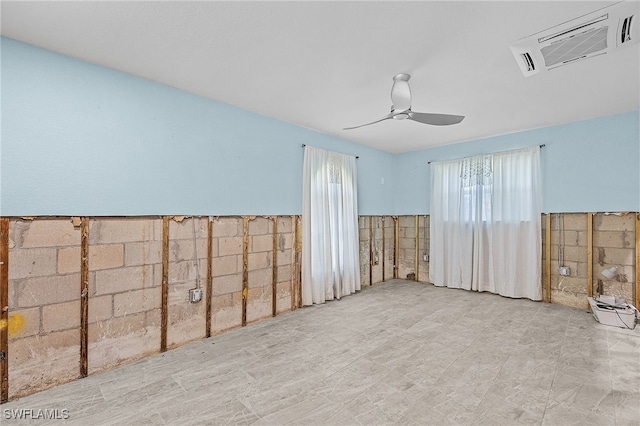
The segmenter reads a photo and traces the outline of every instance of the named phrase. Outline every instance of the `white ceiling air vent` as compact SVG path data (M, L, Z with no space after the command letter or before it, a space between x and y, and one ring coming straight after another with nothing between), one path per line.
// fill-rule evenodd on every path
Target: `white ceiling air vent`
M636 44L639 40L640 14L640 2L634 1L624 1L561 24L522 39L512 44L510 48L521 70L525 76L530 76L543 71L547 71L568 64L595 56L611 53L620 48Z

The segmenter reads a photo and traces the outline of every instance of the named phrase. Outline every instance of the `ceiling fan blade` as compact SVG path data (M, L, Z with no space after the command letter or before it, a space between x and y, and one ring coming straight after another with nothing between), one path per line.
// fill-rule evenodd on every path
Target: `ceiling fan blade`
M404 111L411 108L411 93L409 84L410 74L399 73L393 79L394 83L393 83L391 91L392 109L398 111Z
M384 117L375 121L361 125L352 127L343 128L343 130L349 130L358 128L366 126L373 124L389 119L393 118L393 113L390 113Z
M414 112L410 111L408 114L408 118L412 120L420 122L425 124L441 126L447 125L451 125L460 123L466 116L453 115L445 114L423 113Z

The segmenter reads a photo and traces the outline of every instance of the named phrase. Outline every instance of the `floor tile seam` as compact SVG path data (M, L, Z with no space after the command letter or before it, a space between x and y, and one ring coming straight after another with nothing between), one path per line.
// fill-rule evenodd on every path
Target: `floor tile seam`
M607 355L609 367L609 378L610 390L612 394L613 402L614 420L614 424L617 425L618 423L618 412L617 405L618 407L617 401L618 397L614 391L613 380L611 352L610 342L609 337L610 339L610 333L607 329L606 336L607 340L606 344L607 348Z
M489 391L496 383L497 379L500 375L500 374L504 369L505 365L514 353L518 345L517 341L516 343L517 344L513 345L508 357L507 357L494 377L491 383L488 387L477 406L476 407L471 415L476 415L476 413L479 408L489 392ZM522 334L524 334L532 327L533 321L530 321L526 328L524 330ZM540 425L542 422L544 417L544 413L540 420ZM534 317L536 316L540 309L538 308Z
M562 345L558 354L555 362L555 366L552 380L548 391L547 400L543 414L542 422L544 423L544 421L547 415L547 411L550 404L551 395L553 387L555 383L558 372L558 368L560 363L559 361L562 355ZM566 321L565 329L565 333L564 337L566 339L569 328L569 324L571 319L571 315L570 314Z

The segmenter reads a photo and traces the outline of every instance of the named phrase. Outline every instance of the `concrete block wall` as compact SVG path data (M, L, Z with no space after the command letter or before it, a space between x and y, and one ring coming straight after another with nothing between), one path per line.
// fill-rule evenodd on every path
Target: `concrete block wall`
M88 367L90 375L160 351L160 342L162 259L161 255L162 221L157 218L92 218L89 222L89 287L88 310ZM80 247L74 247L73 252L64 253L70 264L80 265ZM69 318L80 319L79 299L76 299L77 307L68 313ZM34 223L42 222L39 218Z
M623 298L632 303L634 296L634 283L636 274L635 255L635 244L636 238L635 214L613 215L607 215L600 213L593 216L593 272L594 294L603 294ZM608 279L601 274L603 270L614 266L618 267L618 276L613 279Z
M390 216L361 216L359 219L359 239L360 243L359 248L360 258L361 286L364 287L381 282L393 278L393 247L394 243L393 218ZM383 256L384 258L384 278L383 275ZM370 268L370 261L373 262Z
M359 248L360 270L360 275L361 287L363 288L370 285L370 270L369 266L370 262L370 249L369 226L369 216L360 216L358 220L359 232Z
M383 218L380 216L371 216L371 227L372 243L371 247L372 253L372 283L379 283L384 281L382 274L382 264L383 246L382 248Z
M212 332L216 334L242 325L242 290L243 286L242 279L243 233L243 219L239 217L222 217L214 219L212 233L212 272L213 282L211 299L212 309Z
M592 294L596 296L602 294L623 298L634 304L635 258L635 214L608 214L598 213L593 215L592 270ZM586 298L589 293L588 285L588 239L587 235L588 217L584 212L551 216L551 302L581 308L589 308ZM564 222L564 265L559 265L558 252L562 219ZM619 275L613 279L609 279L602 275L602 271L613 266L617 267ZM568 266L571 272L569 276L559 276L559 266Z
M586 213L565 213L561 215L551 213L551 229L550 242L546 242L546 215L542 214L542 277L543 299L547 300L545 281L546 245L550 243L550 271L551 303L584 309L588 308L587 298L588 290L588 217ZM634 290L636 273L635 220L635 213L619 213L613 214L595 213L593 217L592 253L593 257L592 272L592 294L596 295L603 294L617 296L634 304L635 295ZM415 279L415 243L416 233L415 216L399 216L398 278ZM425 242L424 233L428 233L426 243L429 244L429 216L418 216L418 281L428 283L429 263L423 260ZM564 265L559 264L560 220L564 220ZM605 269L617 266L619 275L613 279L607 279L600 273ZM568 266L571 272L569 276L560 276L560 266Z
M418 274L417 278L419 282L429 283L429 261L424 261L424 254L429 255L429 216L418 216L418 236L419 240L418 265ZM425 238L425 233L426 235L426 241Z
M79 320L80 270L80 256L75 257L75 262L69 259L69 252L80 252L80 231L67 219L28 220L12 218L9 223L9 279L8 283L9 317L8 337L9 397L14 398L33 393L55 385L79 378L80 324Z
M405 279L415 280L415 224L415 216L398 216L398 256L397 260L398 272L398 278Z
M384 245L382 249L385 263L384 268L384 274L383 281L394 279L394 254L395 250L394 229L394 218L391 216L384 216L383 219L382 228L385 236L384 241Z
M550 256L551 286L551 299L553 303L580 308L587 308L587 261L588 257L587 238L587 214L580 213L551 214L551 238L550 242L551 248ZM559 258L559 243L561 239L561 231L564 226L564 264L560 265ZM571 275L562 277L559 272L560 266L566 266L570 268Z
M294 244L293 235L295 220L292 216L278 217L277 228L277 272L276 313L281 313L286 312L291 310L292 283L292 276L294 272L293 264Z
M9 387L11 399L79 378L81 232L77 222L67 218L11 218L9 222ZM161 336L162 260L162 219L157 217L136 218L91 218L89 224L88 371L93 374L159 351ZM167 345L171 348L206 336L206 303L189 303L189 288L203 287L203 300L211 299L211 333L216 334L242 325L243 303L243 255L245 239L242 217L191 218L187 217L169 221L169 283ZM247 323L272 316L272 267L277 269L276 306L278 314L298 307L297 289L300 274L301 223L298 217L278 216L276 240L277 254L274 265L273 217L251 217L247 224ZM370 249L378 263L371 266L373 284L391 279L394 272L394 223L398 224L397 266L399 278L416 279L415 260L418 255L418 281L428 283L428 264L422 257L429 242L429 216L418 216L418 254L416 250L416 215L394 217L388 216L359 217L360 261L363 288L369 286ZM593 215L592 275L593 295L608 294L634 301L636 257L635 214L598 214ZM559 216L552 214L550 242L545 237L546 215L542 215L543 233L543 267L546 263L546 245L550 244L551 302L585 309L588 290L588 262L587 213L564 214L564 265L572 269L569 277L559 276ZM212 227L211 249L212 291L207 295L206 288L209 219ZM606 279L600 272L612 266L619 267L616 279ZM383 280L381 259L386 259ZM369 238L370 220L373 240Z
M189 298L189 290L199 288L203 290L202 300L209 296L206 292L208 243L208 218L179 218L169 221L169 226L168 313L167 348L176 347L192 341L204 338L206 334L206 303L190 303ZM161 284L161 266L156 264L156 275L160 274L160 279L154 282ZM160 307L160 300L156 300L153 306ZM135 301L131 304L136 305Z
M80 378L81 304L81 221L68 218L9 218L9 319L8 324L9 398L14 399ZM161 350L163 219L158 217L118 218L89 218L87 357L88 374L93 374L156 353ZM208 237L209 218L175 217L169 224L167 323L166 336L169 349L207 336L206 299L211 298L211 334L242 326L243 308L243 258L244 240L243 217L212 217L211 259L212 267L212 292L207 295ZM247 323L272 317L273 247L273 218L258 217L249 219L247 235ZM293 216L277 217L277 262L276 307L278 313L285 313L297 305L291 299L294 274L301 269L294 264L294 255ZM189 302L189 290L197 287L203 289L203 300L197 303Z

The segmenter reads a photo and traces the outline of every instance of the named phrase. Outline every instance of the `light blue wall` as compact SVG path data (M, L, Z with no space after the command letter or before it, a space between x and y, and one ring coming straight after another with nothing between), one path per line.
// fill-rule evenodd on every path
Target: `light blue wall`
M544 212L640 211L640 151L638 111L398 155L389 154L272 119L105 68L57 54L2 37L1 42L2 73L1 77L0 214L7 216L60 215L158 215L162 214L239 215L297 214L301 213L302 143L358 156L360 214L429 214L429 162L542 144Z
M302 144L358 156L360 214L384 214L389 212L393 198L393 155L288 124L122 73L47 51L3 37L1 41L2 67L1 193L0 214L7 216L40 215L157 215L161 214L238 215L301 214Z
M541 154L543 185L543 212L573 212L640 211L640 138L639 111L627 113L506 135L403 154L396 157L396 181L403 184L397 186L395 201L395 214L426 214L430 212L429 199L430 171L428 162L469 156L544 144Z

